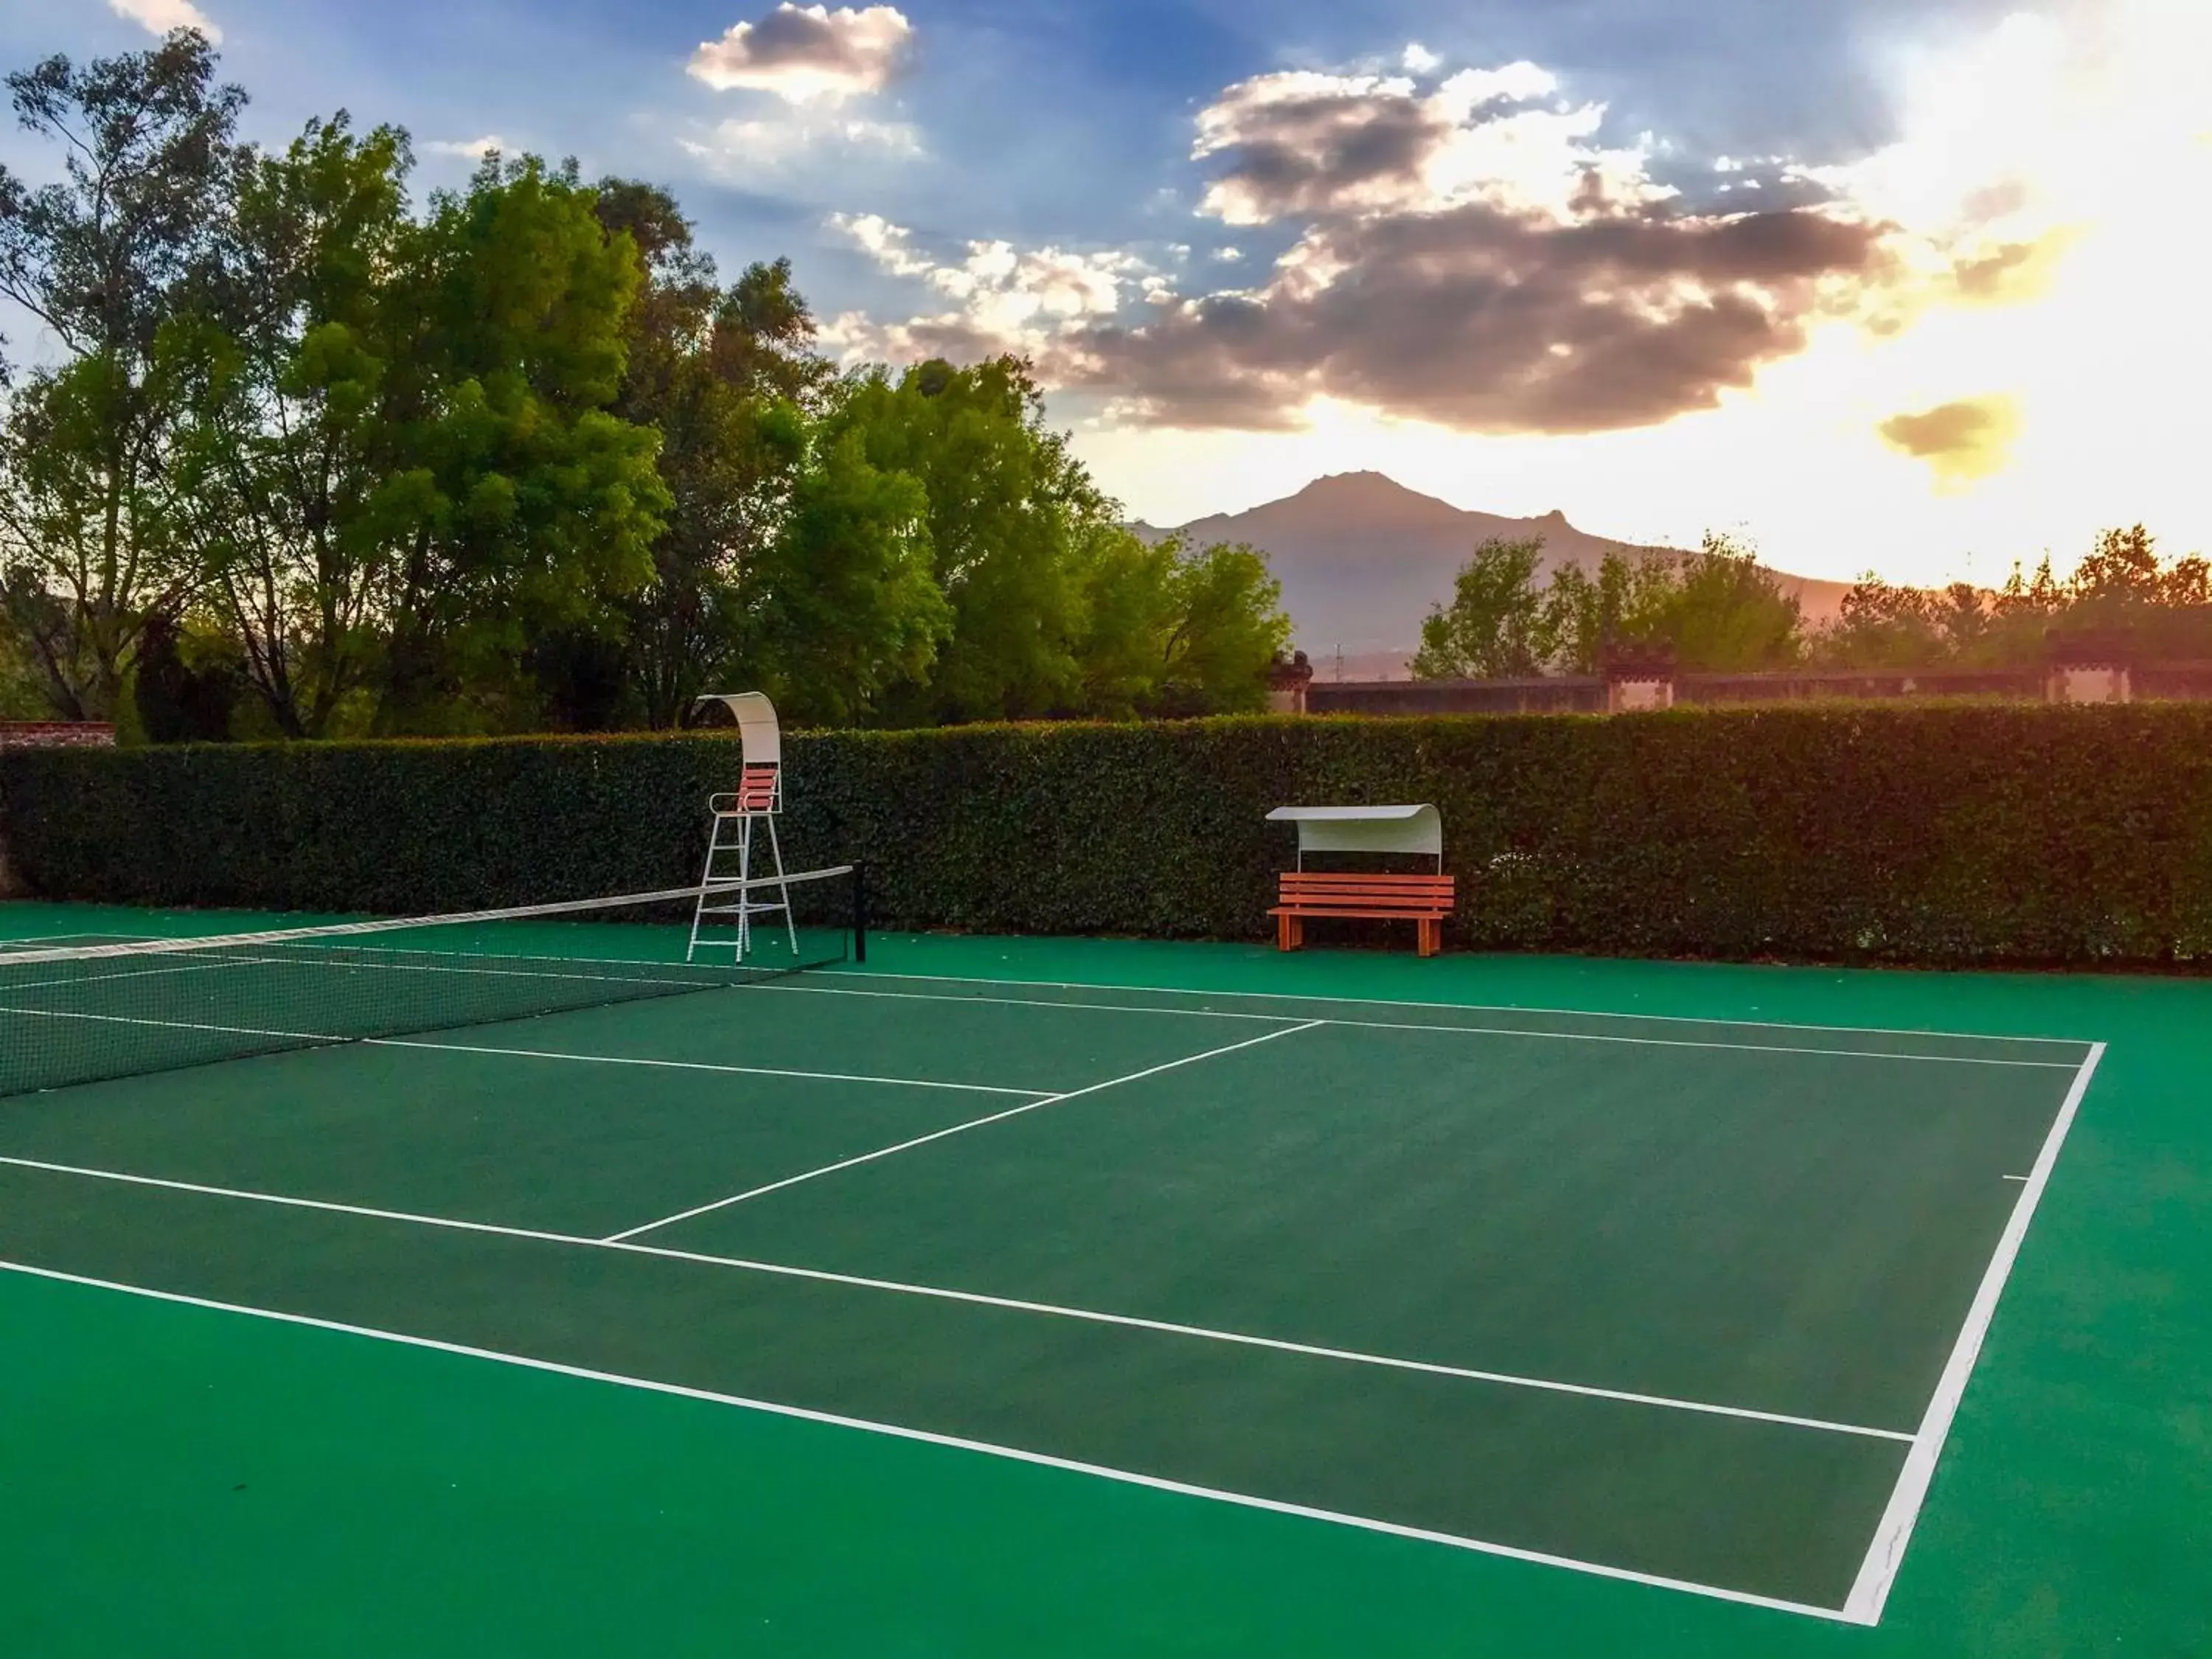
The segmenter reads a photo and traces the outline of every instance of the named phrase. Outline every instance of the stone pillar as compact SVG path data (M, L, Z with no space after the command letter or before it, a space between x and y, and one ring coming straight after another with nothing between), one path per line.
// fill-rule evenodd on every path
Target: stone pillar
M1607 682L1607 712L1610 714L1647 711L1670 708L1674 702L1674 685L1671 676L1642 675L1608 675Z
M1288 660L1278 656L1268 669L1268 706L1272 713L1304 714L1307 712L1307 690L1314 677L1306 653L1297 650Z
M2046 689L2047 700L2053 702L2090 703L2100 702L2126 703L2132 701L2131 673L2127 665L2121 663L2055 663L2049 676Z
M1601 652L1600 669L1606 684L1606 709L1608 714L1668 709L1674 704L1676 667L1671 648L1664 645L1636 642L1611 644Z

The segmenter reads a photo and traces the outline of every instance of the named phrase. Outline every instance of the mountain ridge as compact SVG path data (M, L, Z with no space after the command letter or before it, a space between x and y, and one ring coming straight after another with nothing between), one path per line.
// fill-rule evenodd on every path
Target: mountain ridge
M1410 489L1382 473L1368 471L1322 476L1291 495L1236 514L1216 514L1164 529L1138 520L1129 527L1151 540L1178 533L1195 543L1246 542L1265 552L1283 590L1297 644L1316 660L1341 653L1348 670L1357 661L1362 673L1399 674L1419 641L1420 624L1431 605L1449 599L1455 574L1483 540L1542 538L1539 580L1565 565L1593 573L1608 550L1680 553L1681 550L1626 543L1579 531L1558 507L1534 518L1516 518L1464 509ZM1776 571L1785 590L1797 599L1809 623L1834 617L1849 585Z

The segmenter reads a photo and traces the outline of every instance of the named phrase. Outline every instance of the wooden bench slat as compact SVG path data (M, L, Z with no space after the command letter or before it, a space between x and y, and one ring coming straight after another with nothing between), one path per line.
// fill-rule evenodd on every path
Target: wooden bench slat
M1322 887L1363 887L1381 890L1449 889L1455 884L1455 878L1451 875L1409 877L1398 881L1384 881L1371 878L1285 872L1280 882L1285 888Z
M1353 896L1402 898L1423 901L1439 899L1449 902L1455 896L1454 889L1449 886L1398 889L1340 884L1323 886L1285 886L1281 890L1283 898L1325 897L1334 896Z
M1454 908L1450 896L1410 896L1380 894L1341 893L1327 895L1284 895L1279 902L1287 908L1348 903L1377 904L1418 909L1449 909Z
M1442 948L1441 926L1455 902L1456 878L1451 875L1377 872L1286 872L1280 874L1278 906L1267 913L1278 920L1279 948L1292 951L1303 942L1303 921L1307 918L1412 921L1416 924L1418 953L1426 957Z
M1304 908L1275 908L1267 913L1273 917L1302 917L1316 919L1346 919L1349 918L1412 921L1443 920L1449 913L1437 910L1375 908L1347 907L1340 908L1317 909Z
M1293 872L1284 875L1279 890L1283 898L1355 895L1427 900L1439 898L1449 901L1455 893L1455 877L1420 877L1392 882L1326 877L1304 879Z

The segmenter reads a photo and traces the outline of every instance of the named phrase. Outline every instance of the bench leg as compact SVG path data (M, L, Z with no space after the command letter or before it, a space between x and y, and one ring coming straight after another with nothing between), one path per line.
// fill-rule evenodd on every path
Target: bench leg
M1424 917L1417 920L1418 937L1417 951L1419 957L1425 958L1439 953L1441 950L1441 923L1439 919Z
M1278 917L1278 939L1279 951L1286 952L1298 950L1303 945L1303 918L1293 915L1285 915Z

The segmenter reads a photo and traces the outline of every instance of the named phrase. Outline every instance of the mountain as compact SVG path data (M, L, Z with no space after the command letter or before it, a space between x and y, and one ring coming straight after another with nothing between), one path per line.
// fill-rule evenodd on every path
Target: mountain
M1248 543L1267 553L1301 648L1308 652L1320 674L1332 678L1341 650L1346 678L1398 677L1419 641L1420 623L1432 605L1449 599L1457 572L1483 540L1541 538L1545 544L1540 580L1564 564L1594 573L1604 554L1622 544L1579 531L1558 510L1536 518L1512 518L1462 509L1409 489L1379 472L1356 472L1322 477L1291 496L1234 514L1216 514L1166 531L1140 523L1131 527L1149 538L1180 532L1198 546L1222 541ZM1835 616L1849 585L1777 573L1785 590L1797 596L1808 623L1822 623Z

